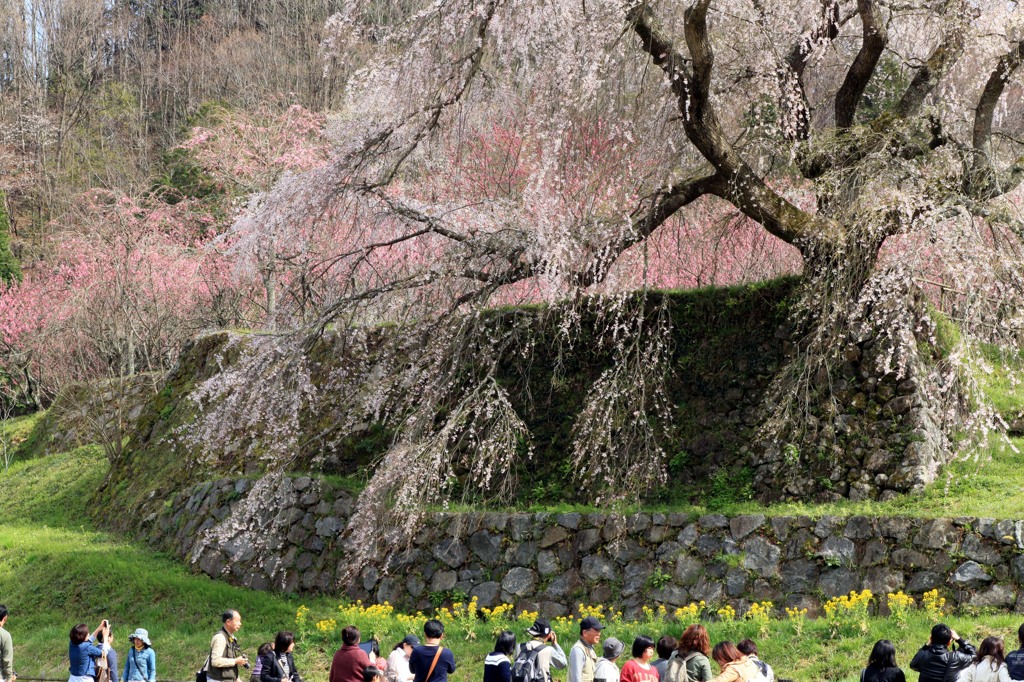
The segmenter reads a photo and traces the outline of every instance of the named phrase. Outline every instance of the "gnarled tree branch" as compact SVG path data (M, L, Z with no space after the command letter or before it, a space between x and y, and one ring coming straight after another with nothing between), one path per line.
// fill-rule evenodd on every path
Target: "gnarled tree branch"
M877 4L871 0L858 0L858 10L863 26L863 36L861 48L847 72L845 79L835 98L835 116L836 126L841 129L849 128L853 123L857 107L875 69L888 40L887 32Z
M1009 52L1001 57L989 77L984 88L975 111L972 139L974 154L974 183L980 186L993 186L993 174L991 139L993 118L996 107L1003 93L1006 84L1015 71L1024 63L1024 40L1016 43Z
M640 39L642 47L667 76L678 102L687 136L696 148L712 165L720 176L715 193L733 204L743 213L759 223L772 234L791 244L799 244L810 240L841 241L844 233L842 226L823 218L804 212L772 190L764 181L739 155L726 136L714 110L709 96L714 59L707 30L707 11L711 0L697 0L685 11L685 39L693 63L692 70L686 60L660 26L652 10L644 3L633 6L627 13L627 20Z
M969 19L977 15L967 2L959 2L953 12L954 19L938 45L915 75L896 108L897 116L906 119L917 114L928 95L932 92L939 82L950 70L963 53L965 45Z
M816 46L829 43L837 37L841 27L856 14L852 13L840 18L840 4L838 0L821 0L822 11L820 20L813 30L803 36L790 50L780 68L779 80L780 88L780 107L786 119L782 134L789 140L807 140L810 135L811 111L804 81L804 73Z

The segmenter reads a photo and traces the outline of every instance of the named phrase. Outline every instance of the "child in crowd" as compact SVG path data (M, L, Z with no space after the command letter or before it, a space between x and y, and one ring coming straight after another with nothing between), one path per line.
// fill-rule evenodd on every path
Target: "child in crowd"
M619 670L615 662L623 652L625 646L618 638L610 637L603 642L603 656L598 659L595 667L594 682L620 682L620 677Z
M755 642L749 638L741 641L737 644L737 649L751 660L759 669L767 682L774 682L774 672L771 666L759 659L757 647Z

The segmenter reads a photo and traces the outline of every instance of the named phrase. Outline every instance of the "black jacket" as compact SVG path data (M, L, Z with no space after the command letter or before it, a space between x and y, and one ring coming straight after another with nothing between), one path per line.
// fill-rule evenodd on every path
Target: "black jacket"
M282 677L282 670L277 661L277 657L275 653L271 652L260 656L262 662L260 676L260 682L283 682ZM286 656L290 673L291 680L297 680L301 679L296 669L292 653L288 652Z
M906 682L905 673L898 667L881 667L874 665L870 665L862 671L861 682Z
M1024 680L1024 649L1018 649L1007 654L1005 660L1011 680Z
M943 645L925 645L916 654L910 664L910 668L920 673L920 682L955 682L961 671L973 663L976 652L975 648L964 640L961 639L954 643L954 649L948 649Z

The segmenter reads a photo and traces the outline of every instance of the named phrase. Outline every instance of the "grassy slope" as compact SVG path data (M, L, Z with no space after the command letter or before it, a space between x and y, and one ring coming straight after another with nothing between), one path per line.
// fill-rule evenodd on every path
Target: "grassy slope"
M179 562L91 529L86 512L87 497L105 474L106 464L98 448L84 447L70 453L16 463L0 477L0 485L5 491L4 524L0 525L0 598L12 611L9 627L16 645L16 668L25 676L61 677L66 672L66 632L78 621L93 623L106 616L115 623L118 648L123 653L127 632L136 627L148 627L158 649L160 679L187 680L204 657L209 635L217 628L217 613L228 606L238 608L243 614L242 642L250 653L278 629L293 629L297 598L253 592L189 573ZM773 623L768 638L759 638L763 658L773 663L780 674L798 680L854 680L872 641L885 636L896 643L904 666L915 648L926 639L929 623L923 614L916 614L906 629L887 619L872 619L868 633L829 641L824 621L811 622L801 637L795 636L788 622ZM449 642L462 666L452 682L470 682L479 679L483 658L490 649L492 624L478 626L476 639L454 634ZM1020 615L953 616L949 622L976 642L991 632L1011 638ZM312 646L300 647L299 663L310 682L325 682L332 645L319 650ZM655 636L679 630L679 625L653 624L615 624L605 634L628 641L641 632ZM757 636L751 623L709 625L713 639ZM315 620L334 617L337 602L329 599L303 599ZM386 645L401 635L401 626L393 621L380 632ZM560 632L563 642L572 642L572 630Z
M711 512L731 515L757 513L770 516L801 515L816 517L831 515L907 516L924 518L969 516L1024 520L1024 438L1014 438L1010 441L1020 452L1016 452L1004 442L995 442L988 450L969 460L959 460L945 467L938 480L922 493L902 496L888 502L868 501L842 501L828 504L795 502L775 504L767 507L755 501L735 501L726 496L709 499L703 504L666 504L624 508L626 512L639 510L683 512L698 516ZM589 511L608 512L606 508L591 507L566 503L528 506L523 509L531 511ZM468 509L460 505L450 505L449 510Z
M4 489L3 521L0 525L0 600L12 610L9 626L16 644L16 669L25 676L60 677L66 673L66 631L77 622L93 623L106 616L115 623L118 649L123 654L126 634L136 627L148 627L157 646L161 679L189 680L204 658L210 635L218 625L216 614L230 605L243 613L242 641L250 655L278 629L294 629L294 613L300 602L295 596L256 593L191 574L180 562L94 530L86 504L108 470L100 448L90 447L44 458L30 458L35 449L30 441L21 443L18 459L7 472L0 470L0 489ZM787 504L766 509L754 503L719 499L703 506L671 508L699 514L711 510L730 513L807 514L847 514L1024 518L1024 458L1002 445L995 445L982 461L960 462L947 468L949 474L922 494L884 503L868 502L821 505ZM763 658L773 663L780 675L799 680L854 680L873 640L884 637L895 641L904 667L917 646L927 638L928 618L918 613L904 629L885 619L873 619L866 634L829 641L824 622L810 623L802 637L796 637L788 623L774 623L768 638L759 638ZM484 625L474 641L458 635L449 642L461 664L453 682L479 680L483 656L489 651L492 625ZM976 642L991 633L1005 636L1009 646L1021 616L989 614L952 617L949 623ZM1024 404L994 356L993 370L985 385L1002 413L1014 413ZM300 645L298 660L308 682L324 682L332 646L320 648ZM41 415L0 422L0 440L12 445L31 437ZM606 633L629 643L639 631L655 636L680 629L676 625L613 625ZM712 638L755 636L752 626L709 624ZM316 620L335 616L335 600L302 598ZM392 622L382 633L385 644L401 635L401 626ZM564 644L572 642L573 632L560 632Z
M115 624L115 641L123 657L127 634L137 626L149 629L159 654L160 679L188 680L203 661L210 636L220 626L217 614L225 608L236 607L243 615L243 643L252 644L269 640L278 629L291 629L299 602L294 598L239 589L205 577L192 575L181 563L93 530L86 514L86 502L93 488L103 479L108 465L97 447L86 447L67 454L17 463L0 476L0 487L5 491L4 523L0 525L0 599L12 611L8 626L15 642L16 668L22 675L58 677L67 673L67 633L78 621L93 625L105 616ZM328 609L334 602L306 600L313 608ZM311 682L324 677L311 676Z

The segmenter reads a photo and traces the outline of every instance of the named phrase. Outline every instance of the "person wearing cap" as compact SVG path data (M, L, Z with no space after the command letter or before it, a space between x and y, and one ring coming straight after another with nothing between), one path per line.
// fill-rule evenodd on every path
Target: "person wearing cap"
M580 621L580 638L571 648L568 660L568 682L594 682L596 665L598 660L594 647L600 642L600 632L604 627L595 617L589 616Z
M128 638L130 646L126 656L122 679L125 682L141 681L148 682L156 682L156 657L147 630L142 628L137 628Z
M551 627L549 620L542 618L538 618L531 627L525 631L532 639L522 644L519 653L538 650L536 661L537 668L548 682L552 681L551 667L562 671L568 664L568 659L557 641L557 636Z
M413 649L421 644L419 638L413 634L407 634L394 648L387 658L387 667L384 672L387 682L411 682L414 676L409 667L409 662Z
M8 619L8 608L4 605L0 603L0 682L13 682L17 677L13 670L13 645L11 637L5 627Z
M624 649L624 643L613 637L608 637L603 644L603 656L599 658L595 667L595 682L619 682L620 678L619 670L615 662L621 655Z

